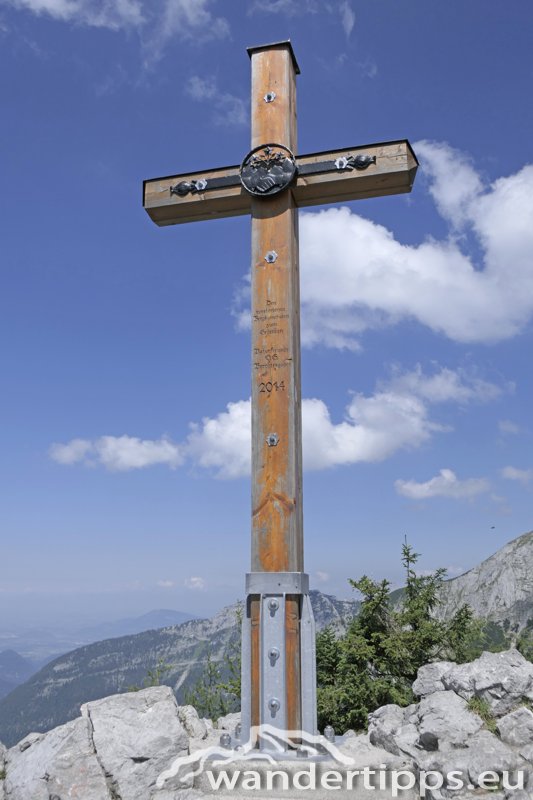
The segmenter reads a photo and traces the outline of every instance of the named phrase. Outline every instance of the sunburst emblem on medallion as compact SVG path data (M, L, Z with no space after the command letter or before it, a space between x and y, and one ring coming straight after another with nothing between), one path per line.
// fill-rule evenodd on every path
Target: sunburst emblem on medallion
M294 156L289 149L282 145L272 143L257 147L248 154L243 161L240 170L240 177L243 187L252 195L265 197L279 193L288 187L296 175L296 164Z

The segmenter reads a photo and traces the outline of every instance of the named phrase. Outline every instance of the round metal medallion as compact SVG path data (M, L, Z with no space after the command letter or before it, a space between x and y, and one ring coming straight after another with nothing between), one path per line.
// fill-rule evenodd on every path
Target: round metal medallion
M240 170L240 178L243 186L251 195L264 197L279 193L288 187L296 175L296 164L294 156L289 149L279 144L271 143L254 148L243 160Z

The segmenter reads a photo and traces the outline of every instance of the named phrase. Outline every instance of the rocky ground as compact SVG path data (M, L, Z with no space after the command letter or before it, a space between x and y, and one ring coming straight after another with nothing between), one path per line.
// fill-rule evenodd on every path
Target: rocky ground
M404 709L390 704L370 715L368 734L347 733L325 759L317 765L321 768L357 771L383 769L389 780L378 791L358 784L356 789L336 790L337 797L370 797L374 800L392 795L390 777L398 769L418 782L408 791L397 792L404 799L418 797L429 773L461 775L466 787L457 791L451 779L440 788L426 789L425 796L435 800L448 797L499 800L533 798L533 775L528 789L529 773L533 768L533 665L514 650L496 654L486 653L470 664L436 663L421 668L413 688L420 701ZM200 718L192 706L179 707L169 687L157 687L138 692L116 695L83 705L80 717L45 734L30 734L9 750L0 745L0 800L193 800L215 792L206 776L204 756L207 749L232 757L231 751L220 747L220 736L227 730L234 745L238 714L219 720L216 725ZM283 763L290 774L309 768L309 760L301 758ZM241 750L230 768L257 769L256 762L245 760ZM223 793L228 797L266 795L260 791L237 789ZM485 772L493 773L490 792L480 788L481 778ZM313 794L316 798L331 797L331 788L318 787ZM274 792L276 796L293 797L301 793L291 786L291 790ZM189 767L173 774L172 766L178 758ZM519 782L522 772L525 788L514 788Z

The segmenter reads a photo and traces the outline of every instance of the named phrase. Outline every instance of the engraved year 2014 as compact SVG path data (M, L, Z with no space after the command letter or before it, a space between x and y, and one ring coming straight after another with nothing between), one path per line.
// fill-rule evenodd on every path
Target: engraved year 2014
M273 382L269 381L259 383L259 392L269 394L273 392L281 391L285 391L285 382L283 381L279 382L275 381Z

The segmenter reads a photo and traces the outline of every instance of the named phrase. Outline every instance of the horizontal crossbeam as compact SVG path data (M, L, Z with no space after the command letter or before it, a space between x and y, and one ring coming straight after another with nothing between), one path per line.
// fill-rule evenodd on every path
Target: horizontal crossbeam
M291 188L295 202L300 207L342 202L370 197L410 192L415 178L418 162L408 141L402 140L299 156L296 160L297 176ZM159 226L250 214L252 197L241 184L238 165L224 168L150 179L143 183L143 204L151 219Z

